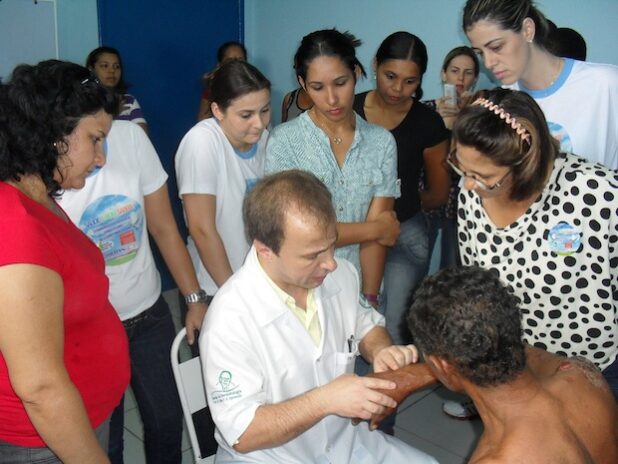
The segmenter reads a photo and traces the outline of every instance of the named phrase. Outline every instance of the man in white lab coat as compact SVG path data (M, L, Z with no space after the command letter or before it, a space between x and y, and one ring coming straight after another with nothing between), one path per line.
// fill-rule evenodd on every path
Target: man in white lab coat
M337 238L336 219L328 190L315 176L301 171L285 171L263 178L245 200L244 211L245 228L252 247L244 265L217 293L206 316L199 341L209 405L216 427L218 445L217 462L305 463L436 463L433 458L382 432L369 430L366 422L353 426L351 418L367 419L396 403L375 389L394 389L394 382L352 375L355 357L359 354L372 363L376 371L395 369L416 360L417 352L413 346L394 346L384 327L384 318L369 305L359 303L359 278L353 266L345 260L336 260L333 254Z

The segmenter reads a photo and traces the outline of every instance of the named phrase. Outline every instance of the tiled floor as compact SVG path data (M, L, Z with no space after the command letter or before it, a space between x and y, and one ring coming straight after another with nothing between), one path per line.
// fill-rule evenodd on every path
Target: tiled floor
M442 387L431 387L415 393L408 398L399 408L395 430L395 435L407 443L432 455L442 464L461 464L466 462L482 432L482 423L478 419L471 421L459 421L451 419L442 413L441 405L444 400L454 398L454 394ZM125 464L145 464L142 439L142 426L132 393L128 393L125 403ZM180 326L176 290L171 290L164 294L172 310L177 326ZM183 464L194 463L193 454L186 433L183 437Z

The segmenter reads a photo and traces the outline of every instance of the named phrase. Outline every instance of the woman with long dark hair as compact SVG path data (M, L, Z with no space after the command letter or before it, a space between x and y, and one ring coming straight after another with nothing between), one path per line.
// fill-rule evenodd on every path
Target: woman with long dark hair
M409 301L415 287L426 276L430 254L426 219L422 210L435 209L447 201L450 178L444 163L448 149L448 133L439 115L422 103L422 79L427 67L427 50L421 39L411 33L400 31L390 35L380 44L373 64L376 76L376 86L374 90L357 95L354 107L358 114L372 123L388 129L394 137L397 145L397 164L402 194L395 202L395 211L401 224L401 232L395 244L388 252L384 276L384 312L386 319L386 326L396 345L405 342L404 314L409 307ZM419 191L419 182L423 171L426 178L425 189Z
M618 66L590 63L556 56L547 50L546 45L549 30L547 20L531 0L468 0L463 11L463 28L473 48L482 58L486 66L503 85L529 93L543 110L553 135L560 140L562 151L575 153L592 161L599 162L612 169L618 169Z
M271 117L270 94L270 83L258 69L243 61L233 60L222 64L213 75L210 86L210 98L213 117L199 122L183 138L177 152L175 162L179 191L190 236L188 247L201 286L211 298L220 286L241 266L249 249L249 244L245 236L242 215L242 203L245 195L263 175L266 140L268 136L267 128Z
M355 113L353 108L355 83L366 72L356 56L355 47L361 43L353 35L331 29L312 32L303 38L294 58L297 79L314 103L312 109L273 130L267 147L266 172L294 169L310 170L323 181L332 193L338 220L337 231L336 256L350 260L362 276L362 292L367 303L378 306L378 297L383 275L386 247L393 245L399 233L399 224L393 210L394 201L400 192L397 174L395 141L390 133L382 128L368 123Z

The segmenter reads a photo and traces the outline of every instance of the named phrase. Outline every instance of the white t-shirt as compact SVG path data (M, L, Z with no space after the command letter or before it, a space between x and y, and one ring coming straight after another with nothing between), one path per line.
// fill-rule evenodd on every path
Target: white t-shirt
M252 188L263 175L265 148L268 132L264 131L259 141L250 152L244 154L236 152L219 126L216 118L209 118L198 123L184 136L177 151L175 162L179 195L181 199L184 194L208 194L216 196L216 227L224 246L232 271L236 271L242 264L249 249L249 244L246 239L242 214L242 205L246 192ZM188 247L200 285L211 296L216 292L217 286L202 263L194 241L189 236Z
M550 87L540 90L532 90L527 88L520 82L508 87L526 92L538 103L545 115L551 132L561 142L561 151L573 153L594 162L599 162L612 169L618 169L618 67L610 64L598 64L566 59L561 74Z
M73 221L102 251L106 264L106 273L110 281L109 297L121 320L132 318L153 305L161 293L160 277L153 258L149 242L144 205L144 197L155 192L165 184L167 176L148 137L140 127L129 121L114 120L106 141L107 147L106 153L107 161L103 167L89 176L83 189L65 191L59 203Z
M459 198L458 224L460 252L464 266L474 265L493 270L520 300L524 341L534 346L566 356L583 356L604 370L618 356L618 214L618 173L571 155L561 155L557 159L550 179L540 196L517 221L504 228L497 228L486 213L479 196L475 191L462 189Z

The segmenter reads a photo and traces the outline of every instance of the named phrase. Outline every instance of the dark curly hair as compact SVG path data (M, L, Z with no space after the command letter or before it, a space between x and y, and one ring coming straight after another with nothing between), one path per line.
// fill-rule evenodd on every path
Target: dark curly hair
M493 386L509 382L522 372L525 366L525 356L518 300L499 280L493 271L475 267L457 267L445 269L424 280L416 292L407 319L410 330L419 349L426 355L434 355L449 361L462 376L480 386Z
M23 175L36 175L41 177L51 195L57 195L61 188L59 183L54 178L59 157L67 153L68 149L66 138L75 128L82 117L94 114L102 110L112 115L118 105L117 98L94 78L88 69L77 64L55 60L48 60L35 65L21 65L15 68L8 83L0 85L0 181L19 181Z

